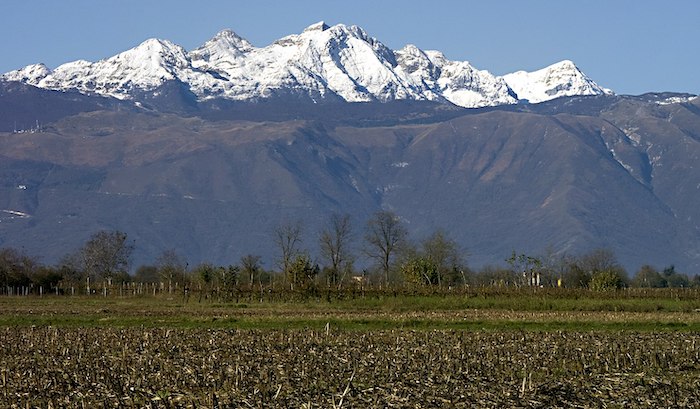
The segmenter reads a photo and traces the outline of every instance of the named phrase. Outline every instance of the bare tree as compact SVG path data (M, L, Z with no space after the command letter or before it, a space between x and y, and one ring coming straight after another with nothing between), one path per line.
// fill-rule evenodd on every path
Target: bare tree
M62 272L64 282L68 283L72 286L76 286L85 281L86 277L86 273L83 269L81 250L78 250L67 254L62 257L58 264L59 268Z
M187 268L187 263L184 258L173 249L169 249L162 252L156 260L156 264L159 278L164 282L168 282L168 292L172 294L173 282L182 282L184 287L184 279Z
M542 275L541 280L541 284L545 286L562 286L564 283L564 277L568 272L573 262L572 259L574 257L562 251L556 251L552 246L548 246L544 250L541 256L537 257L542 261L541 270Z
M110 281L118 272L127 272L134 245L128 241L127 234L119 231L101 231L92 235L80 251L81 261L85 272L91 277L97 278Z
M390 211L378 211L368 222L366 228L365 240L367 245L365 251L368 257L376 260L379 264L383 275L384 284L389 284L389 274L396 250L404 243L407 237L407 231L396 214Z
M611 269L620 268L613 251L606 248L597 248L581 256L578 262L579 266L585 271L592 273Z
M626 281L627 274L623 267L618 263L614 254L610 249L600 248L591 251L571 260L568 273L565 278L565 282L567 286L580 287L591 287L593 277L601 273L606 273L599 277L595 284L600 288L602 278L605 287L609 283L608 278L615 276L619 276L623 282Z
M347 271L352 262L352 255L350 251L350 243L352 236L350 217L349 215L332 214L329 221L329 225L322 230L319 239L320 250L321 256L329 262L329 284L334 285L338 284L342 282L341 271Z
M521 284L525 286L539 286L542 261L537 257L527 255L523 253L517 254L513 249L511 256L505 260L510 265L513 272L518 275L522 276Z
M299 247L302 242L302 227L301 222L298 221L294 223L288 223L280 225L275 231L274 238L275 243L280 252L279 265L285 278L288 283L293 283L297 280L289 276L294 259L301 253Z
M249 285L252 287L255 283L256 278L258 280L258 284L261 284L260 279L261 261L261 257L255 255L249 254L242 257L240 261L241 271L244 276L248 278Z
M423 252L427 258L435 265L436 273L437 285L442 286L445 281L454 281L459 278L449 276L461 271L463 266L463 258L458 244L453 240L442 230L438 229L422 243Z

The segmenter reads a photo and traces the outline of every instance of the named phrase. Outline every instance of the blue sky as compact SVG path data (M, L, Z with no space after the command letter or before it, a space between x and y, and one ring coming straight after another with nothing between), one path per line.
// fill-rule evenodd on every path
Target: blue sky
M191 51L222 29L230 28L257 46L264 46L285 35L301 32L308 25L323 20L332 25L338 23L360 25L372 36L395 50L410 42L424 49L439 49L452 60L468 60L475 66L499 75L521 69L534 70L564 59L571 59L587 74L600 84L622 94L638 94L650 91L673 91L700 94L700 0L607 0L567 1L563 0L425 1L395 0L309 1L131 0L5 0L0 8L4 17L0 29L0 69L2 73L41 61L52 68L77 59L96 61L133 47L150 37L169 39Z

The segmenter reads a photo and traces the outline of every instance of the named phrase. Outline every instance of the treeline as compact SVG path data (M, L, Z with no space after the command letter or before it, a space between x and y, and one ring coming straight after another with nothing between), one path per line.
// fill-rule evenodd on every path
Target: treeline
M603 291L628 287L651 288L679 288L700 287L700 276L691 278L670 266L660 270L645 264L631 277L617 261L612 251L600 248L581 255L556 254L550 251L542 255L529 255L513 251L503 265L483 267L477 271L468 267L466 253L444 230L437 230L421 241L411 240L401 219L389 211L379 211L367 222L358 241L348 215L332 215L313 241L318 247L319 260L314 260L303 245L305 240L302 222L278 225L270 239L278 254L274 267L264 268L261 257L249 253L234 263L222 266L206 263L190 266L182 255L175 250L165 250L152 264L139 266L130 276L131 258L134 248L126 233L118 231L101 231L94 234L82 247L67 255L57 265L42 265L33 257L13 248L0 248L0 293L13 295L54 293L58 294L115 293L117 288L123 294L169 293L196 294L200 297L234 298L244 292L285 291L312 294L357 290L414 291L418 289L455 290L474 287L551 287L580 288ZM371 268L359 270L355 267L359 254Z

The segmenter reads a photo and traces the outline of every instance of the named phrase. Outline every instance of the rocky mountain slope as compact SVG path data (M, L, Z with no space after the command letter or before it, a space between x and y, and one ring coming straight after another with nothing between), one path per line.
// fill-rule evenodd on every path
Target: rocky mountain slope
M18 94L59 110L35 132L0 132L0 246L19 247L53 262L76 247L98 229L121 229L136 241L136 263L151 262L162 250L174 248L186 255L191 264L205 260L223 264L235 262L244 253L262 254L268 267L274 266L276 256L271 234L277 225L299 219L305 226L304 246L315 254L317 234L330 212L351 214L359 243L364 222L378 209L392 209L400 215L415 238L420 238L443 227L466 249L472 266L501 262L514 250L538 255L547 251L573 254L599 247L611 248L630 271L647 262L662 267L674 263L678 269L693 274L700 270L700 212L695 204L700 200L700 99L690 95L603 96L562 98L539 104L463 110L432 102L393 105L389 103L287 105L244 104L217 111L220 117L185 116L137 109L129 105L104 105L109 99L96 99L77 94L70 101L64 92L15 87L0 93L0 106L10 106L23 113ZM266 108L287 106L288 112Z

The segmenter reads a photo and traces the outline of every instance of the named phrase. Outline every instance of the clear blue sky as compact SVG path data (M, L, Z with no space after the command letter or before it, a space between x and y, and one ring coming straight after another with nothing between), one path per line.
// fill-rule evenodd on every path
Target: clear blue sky
M649 91L674 91L700 94L700 0L552 0L434 1L355 0L351 1L315 0L306 1L138 0L4 0L0 8L3 18L0 27L0 74L40 61L52 68L77 59L96 61L133 47L148 38L156 37L170 40L191 51L222 29L230 28L257 46L264 46L285 35L301 32L308 25L323 20L332 25L338 23L360 25L372 36L395 50L410 42L424 49L439 49L452 60L468 60L475 66L499 75L521 69L534 70L564 59L571 59L586 73L600 84L622 94L638 94Z

